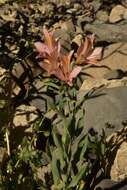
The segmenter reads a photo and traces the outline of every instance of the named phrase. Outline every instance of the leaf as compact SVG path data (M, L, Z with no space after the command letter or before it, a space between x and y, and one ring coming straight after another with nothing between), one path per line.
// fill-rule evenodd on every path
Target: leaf
M80 155L80 160L83 160L84 154L85 154L88 147L89 139L88 141L88 136L86 136L82 143L83 143L82 147L83 145Z
M68 156L71 144L71 136L68 129L70 124L71 124L70 121L65 121L67 122L65 123L64 121L64 126L62 138L62 142L64 151L64 157L65 157L67 161L69 161L69 157ZM68 122L68 124L66 123Z
M69 185L68 189L74 187L76 187L80 181L80 179L81 181L88 167L88 165L86 162L81 168L81 169L76 176L73 177L72 180Z
M75 127L76 129L84 127L84 123L85 117L84 118L85 112L84 108L82 108L78 110L76 114L76 118Z
M64 152L62 144L60 137L56 132L56 131L57 130L55 126L53 129L53 139L58 151L59 156L58 154L60 160L61 166L61 168L63 168L65 163L64 156Z
M55 185L57 186L60 182L60 175L58 165L58 161L56 157L56 152L55 150L52 154L52 159L51 166L52 170L51 168L52 171L53 179Z

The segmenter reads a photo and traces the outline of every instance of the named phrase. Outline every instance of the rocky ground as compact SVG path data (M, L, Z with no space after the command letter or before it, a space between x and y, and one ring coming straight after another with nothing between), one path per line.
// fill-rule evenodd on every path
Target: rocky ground
M60 40L64 51L68 51L72 48L76 49L86 34L92 33L96 33L96 46L101 46L104 48L102 60L95 66L86 68L84 82L80 89L81 94L90 91L92 95L84 104L86 110L85 121L85 126L88 131L92 126L99 132L104 128L108 137L109 142L111 135L114 139L115 143L120 143L110 172L111 180L107 179L99 185L103 189L118 189L120 190L127 189L126 183L127 171L127 161L126 130L122 130L125 125L126 127L127 115L127 44L127 0L115 1L84 0L80 1L72 0L63 1L58 0L40 1L31 3L11 2L11 3L0 1L0 67L0 80L2 80L2 76L10 68L15 79L13 91L13 96L18 96L17 101L17 107L15 111L15 115L13 122L16 131L22 131L26 133L30 133L31 128L29 127L26 130L25 126L30 126L33 121L38 117L37 110L43 111L44 106L39 98L27 100L30 105L26 105L26 99L24 99L27 95L25 91L23 95L21 93L25 82L30 80L30 76L24 74L31 67L32 76L36 77L41 71L36 68L34 57L31 57L32 43L41 38L42 34L41 32L44 25L51 29L54 29L56 38L57 36ZM34 85L41 95L41 84L42 82L38 79L34 81ZM19 97L21 97L25 101L21 104ZM124 141L120 141L123 134L124 136ZM23 57L26 62L20 61ZM93 88L98 88L92 93Z

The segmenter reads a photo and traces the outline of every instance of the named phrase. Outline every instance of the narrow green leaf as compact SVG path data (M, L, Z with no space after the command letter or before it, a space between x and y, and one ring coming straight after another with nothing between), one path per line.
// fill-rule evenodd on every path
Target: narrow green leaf
M85 173L87 169L88 165L88 164L85 163L81 168L81 169L76 176L73 177L71 182L70 183L69 188L76 187L78 184L81 179L82 181L83 176Z
M56 146L58 150L59 156L60 161L62 169L64 166L65 162L64 158L65 160L64 155L64 150L63 149L61 140L59 136L56 131L57 130L54 126L52 133L53 131L53 139Z
M84 156L84 154L85 154L88 147L89 139L88 141L88 137L87 135L83 141L82 149L80 155L80 160L82 160Z
M54 184L57 186L60 182L60 177L58 165L58 161L56 157L56 152L55 150L52 154L52 158L51 167L53 178Z

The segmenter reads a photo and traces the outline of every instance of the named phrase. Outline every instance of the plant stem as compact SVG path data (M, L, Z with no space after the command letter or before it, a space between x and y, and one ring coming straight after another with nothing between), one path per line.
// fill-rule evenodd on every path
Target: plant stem
M9 132L7 128L6 130L6 134L5 132L7 146L7 153L9 157L10 155L10 149L9 136Z

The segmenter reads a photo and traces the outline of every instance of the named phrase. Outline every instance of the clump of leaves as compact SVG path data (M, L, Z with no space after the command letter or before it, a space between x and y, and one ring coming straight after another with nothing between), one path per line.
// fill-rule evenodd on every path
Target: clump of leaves
M76 190L94 189L97 182L97 175L100 170L104 174L106 158L107 144L106 146L105 135L99 136L95 131L91 129L87 135L84 127L84 110L82 106L83 102L83 99L79 101L76 100L72 102L70 100L71 110L70 108L67 114L66 106L61 107L54 107L56 114L60 118L53 122L52 131L53 144L48 144L47 148L48 154L51 160L51 169L53 178L54 190L69 190L78 189Z

